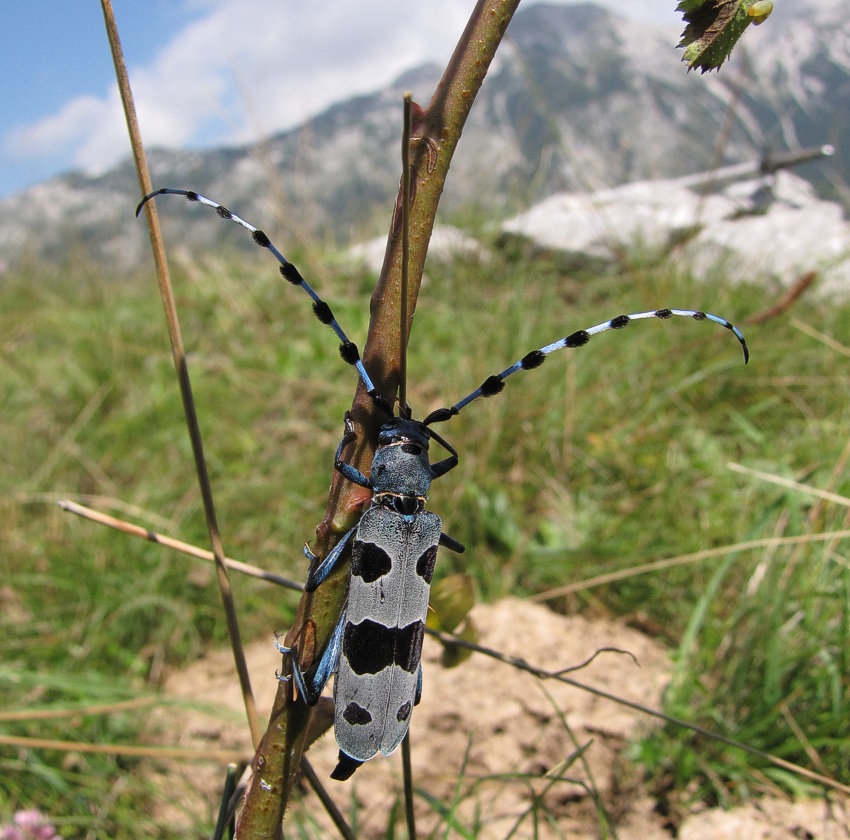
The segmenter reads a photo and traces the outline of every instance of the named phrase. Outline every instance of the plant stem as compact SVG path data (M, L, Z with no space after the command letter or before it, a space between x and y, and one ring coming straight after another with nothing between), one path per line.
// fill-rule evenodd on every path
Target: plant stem
M413 104L411 126L411 171L410 244L408 256L407 336L414 316L429 240L449 167L470 110L519 0L479 0L431 101L425 110ZM238 831L240 838L280 838L287 800L296 778L310 714L309 706L293 700L292 681L280 684L268 728L254 759L254 774L246 794ZM371 321L362 359L379 392L392 403L397 392L401 373L400 298L402 261L401 212L403 197L400 189L393 214L383 268L370 303ZM344 608L348 582L348 564L341 564L314 593L304 594L285 644L299 650L304 670L312 663L303 655L316 656L325 646ZM344 480L335 471L326 514L318 527L314 551L325 558L338 539L356 523L369 492ZM351 411L357 438L342 456L361 471L368 471L381 423L386 419L359 383Z

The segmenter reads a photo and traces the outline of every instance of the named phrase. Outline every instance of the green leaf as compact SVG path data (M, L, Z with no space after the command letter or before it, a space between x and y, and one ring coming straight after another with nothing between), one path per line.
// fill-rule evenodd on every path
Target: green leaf
M467 648L459 646L450 642L444 642L441 658L441 664L446 668L452 668L459 665L471 656L472 651ZM479 643L479 633L477 627L470 616L455 632L455 635L468 642L475 643Z
M447 632L455 632L468 615L475 603L474 581L470 575L460 573L443 577L432 586L430 596L430 609L427 619L427 625L435 629Z
M699 69L704 72L719 68L731 53L732 49L750 23L760 24L769 16L773 8L772 0L681 0L676 9L682 12L686 26L679 47L684 47L683 61L687 62L690 69Z

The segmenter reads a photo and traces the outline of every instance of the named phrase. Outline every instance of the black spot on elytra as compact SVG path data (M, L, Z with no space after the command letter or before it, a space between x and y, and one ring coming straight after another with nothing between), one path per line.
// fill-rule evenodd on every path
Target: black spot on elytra
M408 701L397 709L397 721L402 722L408 719L410 715L412 707L411 703L412 702Z
M424 622L417 621L401 628L390 628L366 618L359 624L347 623L343 635L342 651L349 665L356 675L376 674L392 665L396 665L409 673L414 673L420 662L422 645L424 634Z
M380 547L373 543L367 542L355 541L352 551L351 570L352 576L360 577L365 583L373 583L381 577L389 573L392 568L392 558Z
M416 566L416 572L427 584L431 583L435 567L437 552L437 546L433 545L424 551L417 561Z
M342 716L350 725L366 725L372 722L373 718L369 711L355 702L349 702L344 711Z

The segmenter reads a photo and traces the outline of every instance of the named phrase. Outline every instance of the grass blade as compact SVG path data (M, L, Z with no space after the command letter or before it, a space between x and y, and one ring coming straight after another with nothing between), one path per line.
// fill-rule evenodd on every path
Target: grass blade
M261 730L244 654L236 611L224 558L224 552L217 521L211 486L205 460L201 435L166 257L155 208L147 204L146 213L159 286L166 317L172 352L193 452L213 554L215 558L217 577L252 740L255 746L259 743ZM143 196L153 191L131 89L112 7L111 0L101 0L104 19L130 138L140 189Z

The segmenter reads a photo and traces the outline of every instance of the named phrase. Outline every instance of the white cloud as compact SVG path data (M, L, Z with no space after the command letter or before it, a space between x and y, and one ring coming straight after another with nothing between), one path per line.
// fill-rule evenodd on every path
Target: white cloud
M401 3L395 0L300 2L296 1L269 3L264 0L210 0L207 14L186 27L143 66L129 69L143 136L147 144L173 146L243 143L297 124L335 101L381 87L405 69L427 60L446 61L467 20L472 0L430 0L426 3ZM58 112L13 132L6 140L7 151L20 159L65 153L74 165L91 171L106 168L128 153L128 141L115 84L104 97L84 96L70 101ZM626 0L631 13L669 7L673 0Z
M7 140L7 146L12 154L22 157L29 155L49 155L58 153L69 144L78 143L90 130L92 125L101 123L108 110L108 103L91 96L83 96L70 101L57 113L28 126L12 131Z

